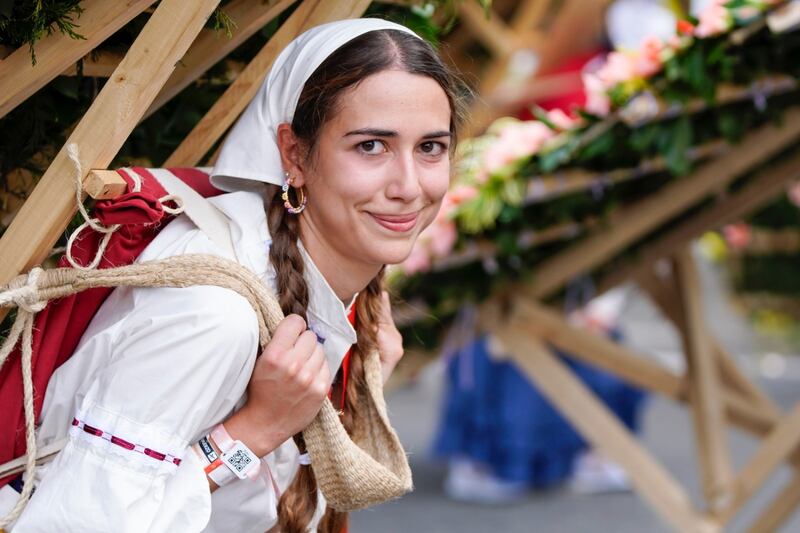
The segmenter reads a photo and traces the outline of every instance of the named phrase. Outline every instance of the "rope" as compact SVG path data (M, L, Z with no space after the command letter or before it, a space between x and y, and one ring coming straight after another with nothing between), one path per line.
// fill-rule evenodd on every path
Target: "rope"
M6 527L19 516L32 493L37 454L33 400L31 339L35 313L44 308L49 300L64 297L94 287L187 287L195 285L214 285L233 290L248 300L257 315L261 348L265 348L274 330L284 316L275 296L254 273L237 263L217 256L191 254L161 260L99 270L63 268L49 270L35 269L27 276L19 276L0 291L0 307L18 306L18 314L10 333L0 349L0 367L21 338L22 342L22 366L27 458L25 464L23 490L19 500L8 516L0 520L0 528ZM319 414L303 432L307 447L320 488L331 506L340 511L361 508L398 497L411 490L411 474L404 451L388 420L382 389L382 380L379 355L375 351L364 358L367 387L365 402L358 407L359 415L369 427L366 434L349 437L330 401L325 399Z

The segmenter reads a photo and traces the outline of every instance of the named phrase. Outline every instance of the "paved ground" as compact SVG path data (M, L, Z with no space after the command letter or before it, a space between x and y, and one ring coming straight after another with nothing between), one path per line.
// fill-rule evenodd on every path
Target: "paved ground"
M578 533L591 532L617 533L668 532L668 528L638 497L630 493L594 496L579 496L564 490L533 494L520 504L500 507L461 504L447 500L441 489L445 468L430 459L428 450L437 420L441 387L441 368L430 367L416 383L391 395L389 405L398 430L410 454L416 485L415 492L399 501L353 514L351 533L457 532L461 533L496 532ZM687 489L695 502L701 501L690 419L684 408L662 398L652 397L646 409L642 439L645 445ZM644 299L631 289L630 303L625 310L623 324L629 343L669 365L680 366L679 345L674 332ZM762 366L761 347L745 324L728 309L720 295L716 280L707 265L702 265L708 312L712 327L741 361L746 369L754 373ZM773 356L766 359L771 368L785 366L781 378L759 381L773 398L786 408L800 400L800 358L777 359ZM790 474L784 469L773 476L757 500L748 505L732 523L729 531L742 531L786 481ZM755 448L755 442L748 436L732 430L730 435L733 458L737 466L742 466ZM800 531L800 512L780 531L785 533Z

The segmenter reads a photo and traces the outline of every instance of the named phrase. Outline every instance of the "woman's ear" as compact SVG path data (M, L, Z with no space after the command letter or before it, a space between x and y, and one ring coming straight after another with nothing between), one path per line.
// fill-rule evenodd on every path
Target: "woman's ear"
M284 170L294 179L293 185L299 188L305 184L306 178L304 173L305 167L305 152L303 144L294 133L289 123L282 123L278 126L277 133L277 141Z

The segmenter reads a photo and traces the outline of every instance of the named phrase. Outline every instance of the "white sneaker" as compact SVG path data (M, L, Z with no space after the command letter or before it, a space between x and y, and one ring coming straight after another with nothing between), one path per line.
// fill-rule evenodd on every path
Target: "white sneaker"
M491 473L488 468L481 464L468 459L452 459L449 464L448 472L444 482L444 492L451 499L464 502L488 504L504 504L516 502L524 498L528 492L525 484L521 482L511 482L500 479Z
M631 491L631 487L627 474L619 464L596 451L590 450L580 455L575 462L575 467L569 485L571 491L578 494L597 494L623 492Z

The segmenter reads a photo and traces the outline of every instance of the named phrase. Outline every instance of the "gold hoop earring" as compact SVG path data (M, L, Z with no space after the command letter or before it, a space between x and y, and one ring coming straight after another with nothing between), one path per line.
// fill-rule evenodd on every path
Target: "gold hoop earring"
M282 187L282 191L281 198L284 202L284 206L289 213L294 214L300 214L305 208L307 204L307 195L305 194L304 187L296 188L295 191L299 204L298 206L293 206L289 199L289 189L294 180L294 177L290 176L288 172L285 173L286 179Z

